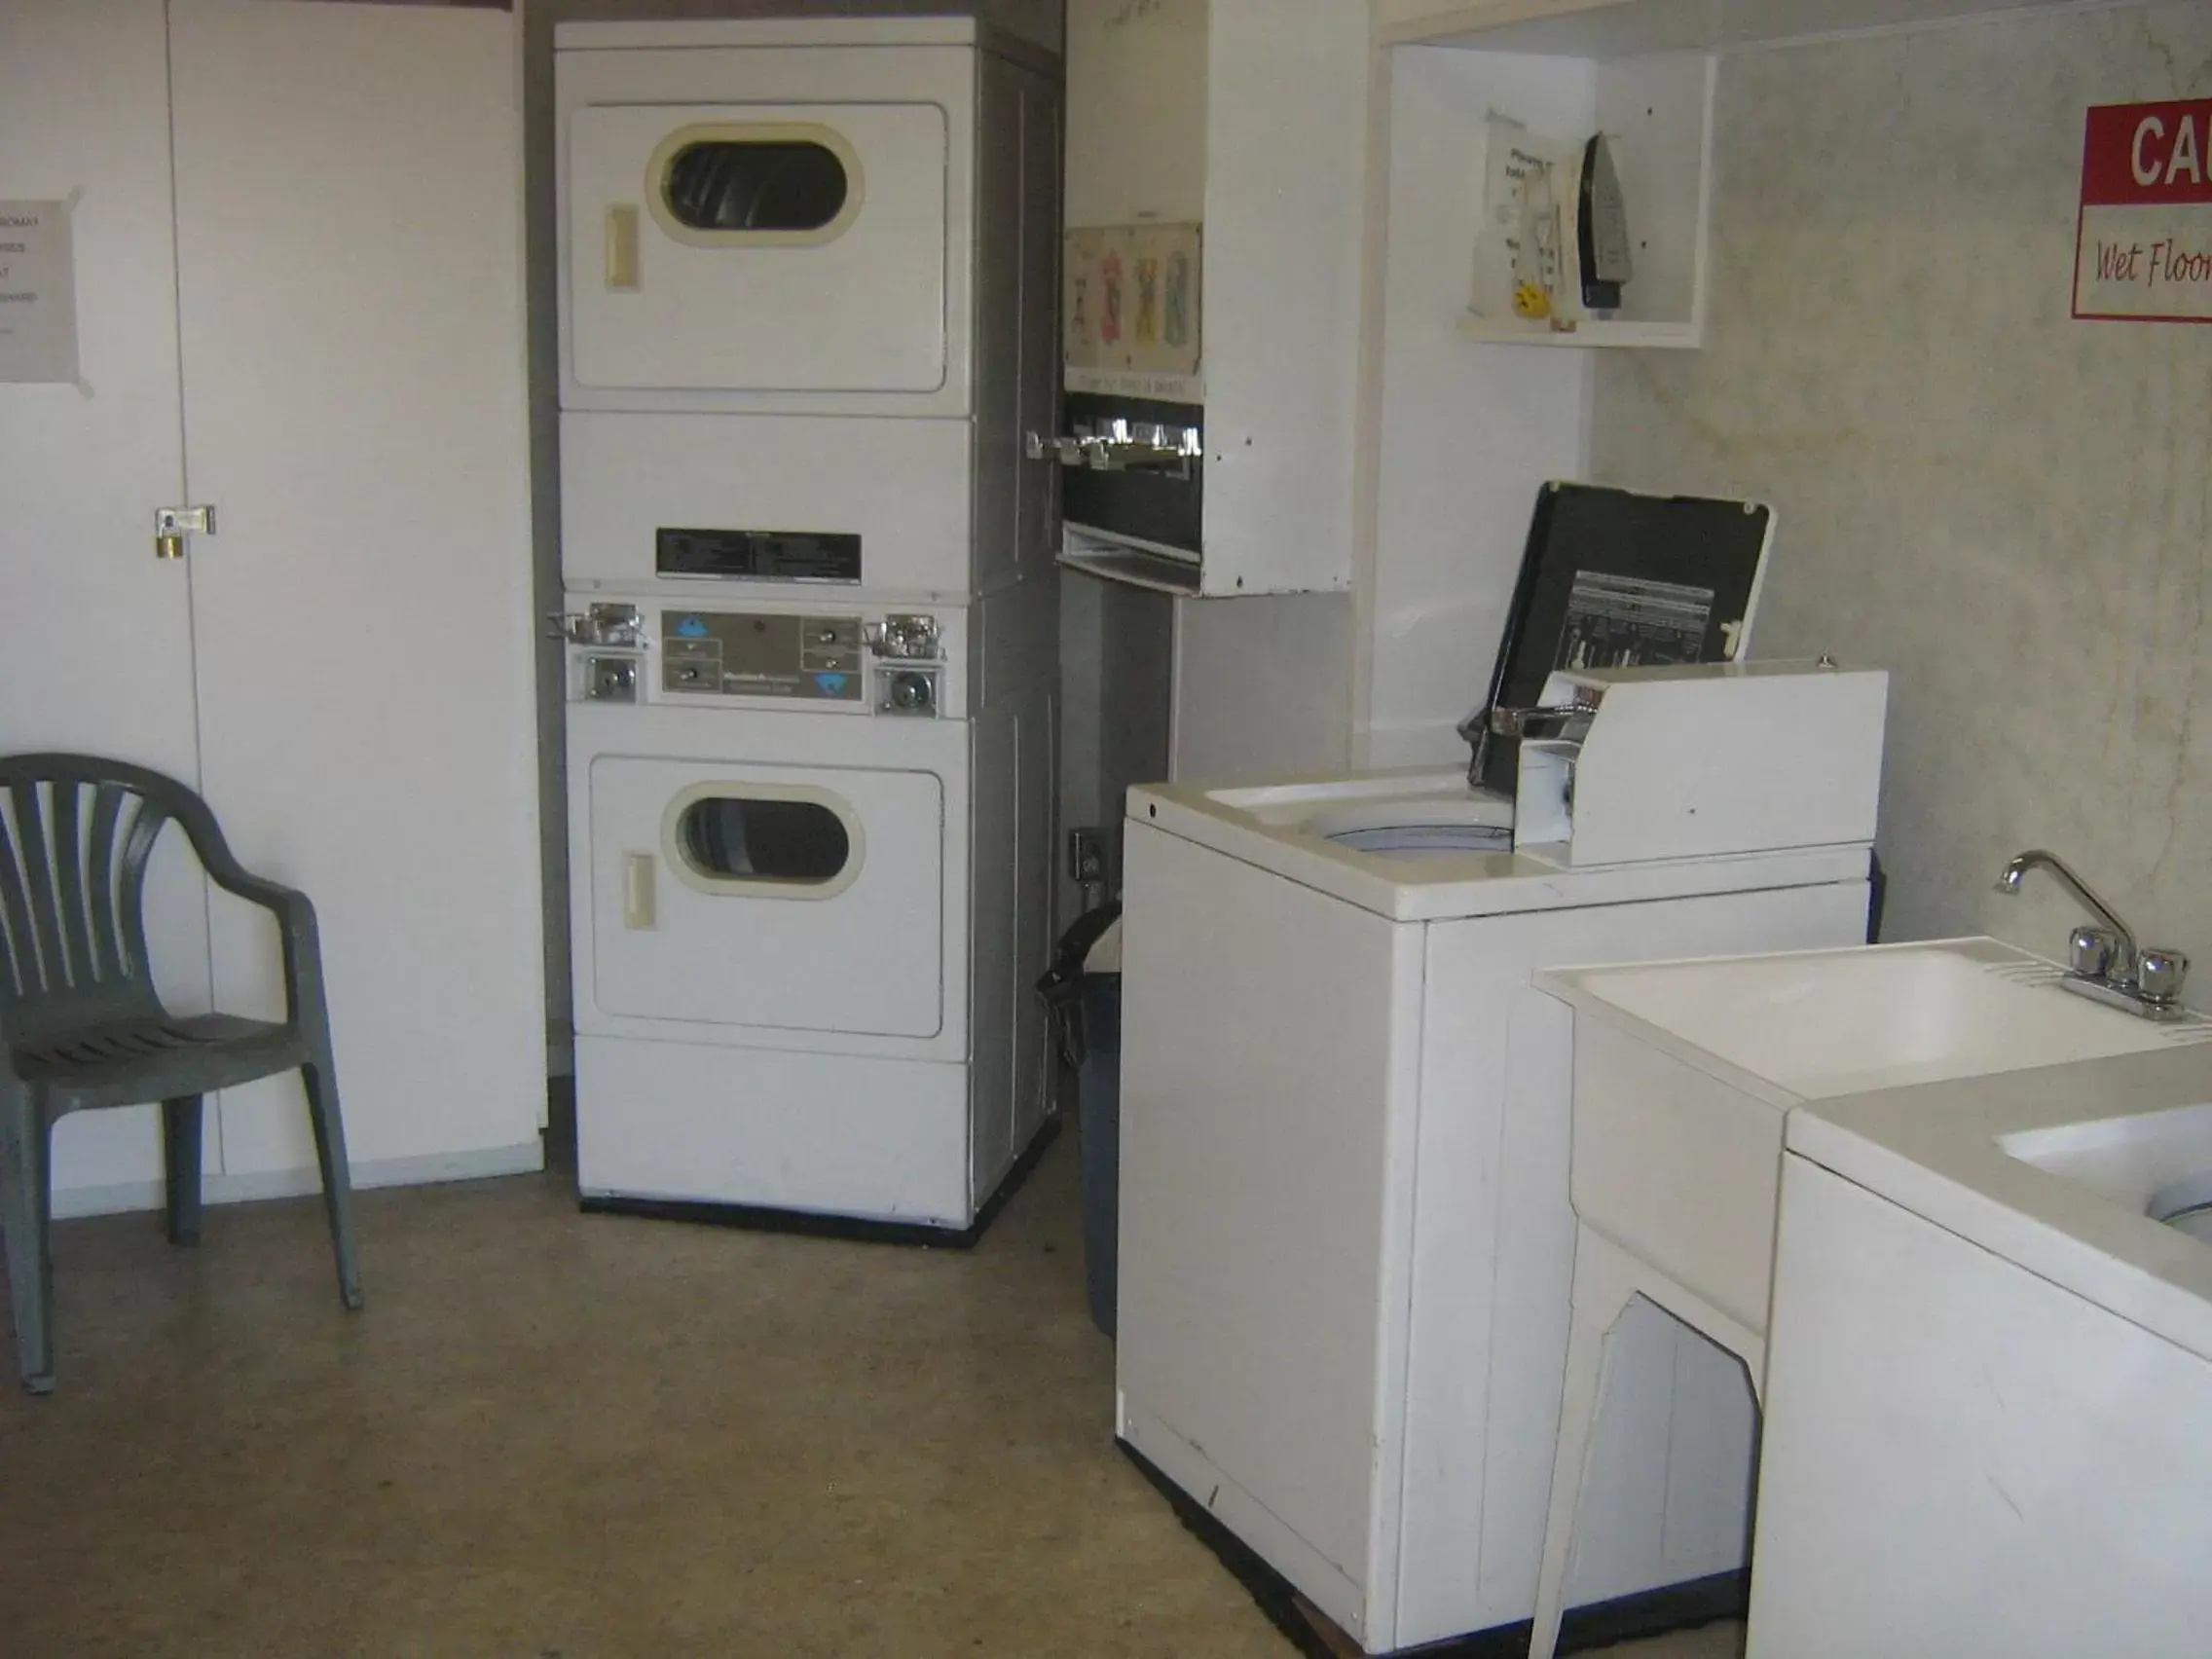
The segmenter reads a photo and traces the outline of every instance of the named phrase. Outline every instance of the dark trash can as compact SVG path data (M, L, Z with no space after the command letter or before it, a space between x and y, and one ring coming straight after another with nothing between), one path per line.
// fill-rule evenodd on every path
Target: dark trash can
M1079 917L1057 941L1054 964L1037 986L1051 1015L1061 1060L1075 1073L1087 1291L1091 1317L1100 1331L1112 1338L1116 1328L1120 1055L1122 981L1119 967L1118 934L1107 937L1121 910L1112 903ZM1090 967L1093 958L1114 966Z
M1083 978L1081 1000L1083 1055L1078 1070L1078 1119L1083 1197L1083 1220L1088 1293L1093 1322L1108 1338L1115 1336L1117 1303L1119 1112L1122 979L1119 972L1089 972Z

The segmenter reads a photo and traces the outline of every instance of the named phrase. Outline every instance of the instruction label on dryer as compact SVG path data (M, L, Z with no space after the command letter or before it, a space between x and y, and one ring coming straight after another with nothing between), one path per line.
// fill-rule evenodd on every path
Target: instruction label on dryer
M662 617L662 685L666 692L841 702L860 702L864 689L861 623L857 617L815 617L760 612L670 611Z
M0 201L0 384L78 383L80 375L69 203L62 201Z

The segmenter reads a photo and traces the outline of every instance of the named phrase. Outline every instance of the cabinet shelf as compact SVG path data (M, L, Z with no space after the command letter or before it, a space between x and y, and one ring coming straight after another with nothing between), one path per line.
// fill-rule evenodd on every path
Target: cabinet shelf
M1117 547L1071 535L1056 559L1061 566L1111 581L1184 598L1197 597L1202 592L1201 571L1198 564L1134 549Z
M1702 329L1694 322L1616 320L1586 320L1570 331L1540 330L1522 323L1498 321L1470 313L1460 316L1456 328L1461 339L1478 344L1545 348L1593 349L1654 349L1694 350L1702 345Z

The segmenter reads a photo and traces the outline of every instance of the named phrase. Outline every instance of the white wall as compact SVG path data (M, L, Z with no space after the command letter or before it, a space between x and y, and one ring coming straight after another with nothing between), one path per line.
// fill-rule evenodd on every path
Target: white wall
M1175 707L1170 771L1177 780L1261 779L1345 769L1349 757L1350 601L1344 594L1289 594L1176 602L1174 662Z
M1758 495L1777 504L1778 534L1759 623L1759 655L1831 651L1895 671L1880 853L1892 876L1888 938L1991 932L2048 954L2062 949L2072 909L2037 877L2032 902L1998 898L1990 882L2010 852L2039 843L2058 850L2155 941L2212 956L2212 327L2073 322L2068 315L2084 107L2094 103L2206 95L2212 89L2212 6L2171 5L2007 21L1742 55L1722 67L1708 340L1702 352L1607 353L1596 367L1593 448L1596 476L1623 484Z
M1375 766L1466 760L1455 728L1487 690L1539 485L1580 473L1586 436L1589 371L1583 352L1467 343L1456 331L1467 307L1481 189L1485 118L1493 106L1545 130L1576 131L1593 118L1596 80L1585 62L1410 47L1395 52L1382 369L1383 377L1376 555L1361 644L1370 653L1362 760Z

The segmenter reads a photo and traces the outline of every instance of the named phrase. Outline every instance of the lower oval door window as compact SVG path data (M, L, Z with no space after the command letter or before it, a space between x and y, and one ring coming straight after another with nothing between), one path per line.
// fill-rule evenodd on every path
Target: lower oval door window
M793 898L827 898L850 885L858 873L862 851L860 828L847 803L827 792L794 788L749 788L741 784L691 788L671 804L666 827L670 862L684 879L707 890L737 890Z

